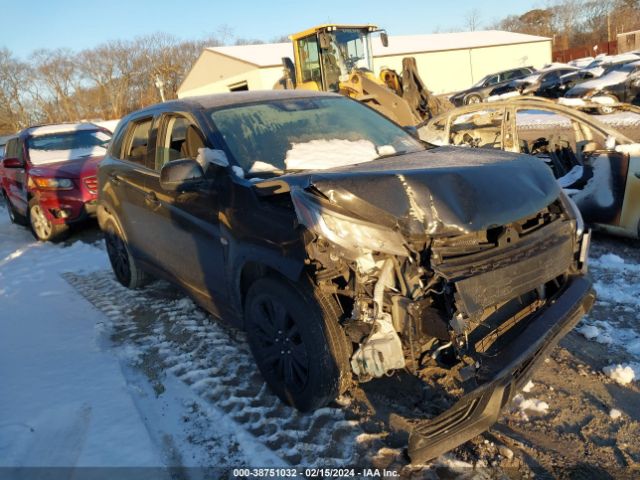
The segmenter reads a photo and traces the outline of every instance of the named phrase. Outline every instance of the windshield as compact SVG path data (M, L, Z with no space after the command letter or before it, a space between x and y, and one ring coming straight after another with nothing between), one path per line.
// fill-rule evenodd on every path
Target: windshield
M78 131L63 132L45 135L30 137L27 142L29 153L29 158L32 164L39 165L93 156L103 156L106 152L106 148L111 138L106 132L97 130L76 130Z
M211 110L209 114L223 138L230 153L240 167L248 174L277 173L300 170L318 170L371 161L382 156L419 151L425 148L423 144L386 118L358 102L344 98L312 98L285 99L253 104L235 106Z
M487 79L492 75L488 75L482 78L482 79L472 86L472 88L477 87L482 87Z
M349 74L354 68L361 68L373 71L371 49L369 41L368 32L364 32L358 29L341 29L330 33L331 40L330 44L331 48L329 52L334 54L342 75Z

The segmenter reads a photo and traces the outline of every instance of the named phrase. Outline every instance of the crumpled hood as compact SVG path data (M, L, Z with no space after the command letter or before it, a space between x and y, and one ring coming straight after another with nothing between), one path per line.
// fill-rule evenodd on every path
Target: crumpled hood
M327 197L332 204L370 222L388 226L398 226L404 235L447 235L481 230L509 223L534 214L558 198L560 189L550 170L536 157L500 151L459 147L440 147L430 150L386 158L356 165L327 170L288 175L256 184L257 189L270 189L277 185L280 191L293 188L314 189Z
M89 157L47 164L34 167L30 170L30 174L35 176L42 177L75 178L81 178L96 175L99 163L104 157L100 156L98 157Z

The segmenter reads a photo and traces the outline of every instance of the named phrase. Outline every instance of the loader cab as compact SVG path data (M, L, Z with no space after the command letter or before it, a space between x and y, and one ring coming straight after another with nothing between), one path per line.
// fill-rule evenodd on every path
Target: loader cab
M294 47L297 88L310 90L339 92L340 88L340 81L348 77L349 73L356 69L373 72L373 59L371 43L371 36L373 32L379 31L375 25L321 25L290 36ZM384 32L382 38L383 44L387 44Z

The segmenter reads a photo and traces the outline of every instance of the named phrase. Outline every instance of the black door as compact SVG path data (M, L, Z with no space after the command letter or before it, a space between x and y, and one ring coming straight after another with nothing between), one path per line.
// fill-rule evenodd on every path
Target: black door
M155 173L147 178L147 195L154 196L153 202L147 202L147 207L150 220L149 233L154 238L156 259L163 269L199 297L214 313L219 312L227 297L227 286L224 280L225 245L221 233L219 214L220 207L217 185L226 178L225 172L219 169L217 177L210 176L198 190L186 192L172 192L163 190L160 184L160 171L163 165L177 159L197 159L199 149L205 147L204 137L194 119L187 114L172 114L163 114L159 124L155 157Z

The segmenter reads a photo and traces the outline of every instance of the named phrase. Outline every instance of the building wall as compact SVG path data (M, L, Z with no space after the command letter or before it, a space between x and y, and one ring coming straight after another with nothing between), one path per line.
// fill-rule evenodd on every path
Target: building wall
M419 74L429 89L437 94L455 92L469 87L486 75L501 70L523 66L539 67L551 62L551 41L520 44L423 53L374 57L374 68L377 75L382 67L392 68L400 73L402 69L402 59L406 56L415 56ZM209 51L207 56L203 55L178 91L179 97L229 92L231 86L246 82L249 90L272 89L275 83L282 75L282 66L274 66L261 68Z
M231 87L236 86L245 81L249 90L270 90L276 82L282 75L283 66L268 67L260 68L248 65L246 69L240 73L234 75L226 76L220 79L198 87L192 88L187 88L183 85L178 92L178 97L181 98L192 96L229 92ZM215 62L210 60L208 70L213 71Z
M623 53L632 51L636 50L640 50L640 30L636 31L628 32L617 35L618 53Z
M475 83L488 74L498 71L521 66L533 66L537 68L551 62L551 41L487 47L482 48L421 53L409 55L374 57L374 66L376 73L385 66L401 72L402 68L402 58L406 56L413 56L416 60L419 74L429 89L437 94L453 92L467 88Z

